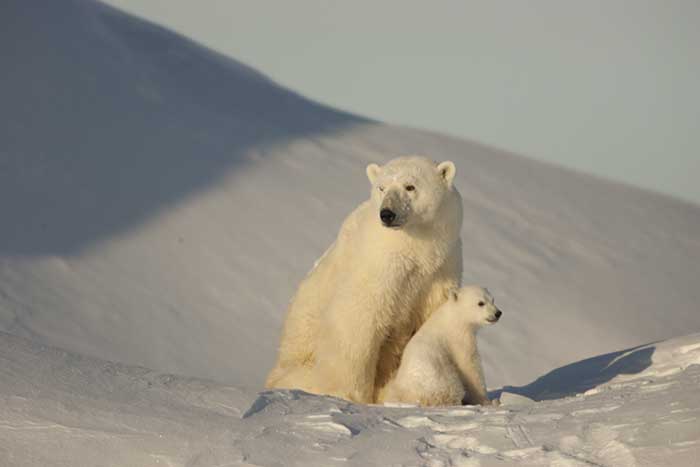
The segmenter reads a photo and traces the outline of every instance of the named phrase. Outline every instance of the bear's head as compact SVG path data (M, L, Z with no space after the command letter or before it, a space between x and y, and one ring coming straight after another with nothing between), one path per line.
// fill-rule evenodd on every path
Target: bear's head
M433 223L438 215L447 215L440 210L446 198L455 192L453 185L456 169L453 162L447 161L437 164L428 158L417 156L395 158L382 166L375 164L369 164L366 169L367 175L372 185L371 203L376 210L377 220L385 227L393 229L408 228Z
M486 288L478 286L465 286L457 290L451 291L447 304L453 312L457 314L459 320L463 320L470 325L482 326L496 323L501 318L502 312L495 305L493 297Z

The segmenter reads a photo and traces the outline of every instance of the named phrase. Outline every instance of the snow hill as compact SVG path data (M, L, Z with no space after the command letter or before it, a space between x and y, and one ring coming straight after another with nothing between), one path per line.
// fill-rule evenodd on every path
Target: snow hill
M646 191L605 181L442 135L381 124L323 107L284 89L244 65L206 49L181 36L93 1L31 2L16 0L2 2L0 110L0 330L89 356L145 366L152 369L258 388L272 363L287 302L305 273L333 240L343 218L370 193L364 166L409 153L425 154L437 160L454 160L458 169L456 183L464 198L465 282L488 286L506 315L498 326L484 332L482 347L490 386L521 385L558 366L597 354L700 330L700 207Z
M691 465L699 455L700 336L696 334L640 347L632 346L700 331L700 207L660 195L576 173L442 135L381 124L316 104L283 88L248 67L164 29L90 0L39 2L7 0L0 5L0 295L0 419L0 466L84 465L414 465ZM481 334L487 380L504 401L502 408L459 408L432 410L362 406L296 392L258 392L273 360L286 304L303 275L332 241L343 218L369 194L364 165L411 152L454 161L459 169L456 183L464 197L465 282L487 285L506 314L500 323Z

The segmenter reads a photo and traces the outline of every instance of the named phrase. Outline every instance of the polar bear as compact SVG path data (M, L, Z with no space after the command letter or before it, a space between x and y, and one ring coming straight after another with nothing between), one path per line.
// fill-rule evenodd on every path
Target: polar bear
M379 391L396 372L405 344L432 312L448 298L449 292L460 284L462 272L462 253L460 235L462 220L462 200L453 183L456 171L454 162L448 161L437 164L426 157L410 156L395 159L382 166L370 163L365 170L372 186L370 199L362 203L345 219L335 240L302 282L290 304L284 325L276 364L267 377L267 388L295 388L318 394L327 394L362 403L374 402Z
M449 299L435 312L410 340L405 349L400 366L394 379L390 381L380 395L380 402L399 402L430 406L470 404L492 405L488 398L480 359L476 343L476 333L483 325L492 324L498 321L502 313L495 305L493 298L486 289L476 286L467 286L451 294Z

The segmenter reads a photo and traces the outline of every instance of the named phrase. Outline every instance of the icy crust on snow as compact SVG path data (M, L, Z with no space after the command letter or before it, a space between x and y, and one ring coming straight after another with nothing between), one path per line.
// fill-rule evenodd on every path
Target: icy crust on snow
M503 391L501 408L473 406L437 408L362 406L329 397L314 396L298 391L266 391L257 395L209 381L160 374L143 368L130 367L75 355L0 333L0 458L3 466L84 466L165 465L173 466L312 465L501 466L505 465L580 466L688 466L697 460L700 450L700 333L651 345L653 351L649 365L640 371L623 371L601 384L573 396L536 402L521 395L513 398ZM629 368L636 368L628 358Z

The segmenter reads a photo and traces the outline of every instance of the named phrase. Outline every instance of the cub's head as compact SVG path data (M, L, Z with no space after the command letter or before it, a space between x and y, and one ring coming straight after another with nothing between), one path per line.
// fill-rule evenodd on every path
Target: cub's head
M411 156L394 159L383 166L369 164L366 169L367 175L372 185L371 201L376 211L377 220L386 228L397 229L432 223L439 211L444 199L453 189L452 185L456 170L454 162L448 161L437 164L425 157Z
M452 291L448 300L449 305L452 310L458 314L460 319L465 319L467 323L479 326L497 323L503 313L496 306L493 298L487 289L479 286L465 286L456 291Z

